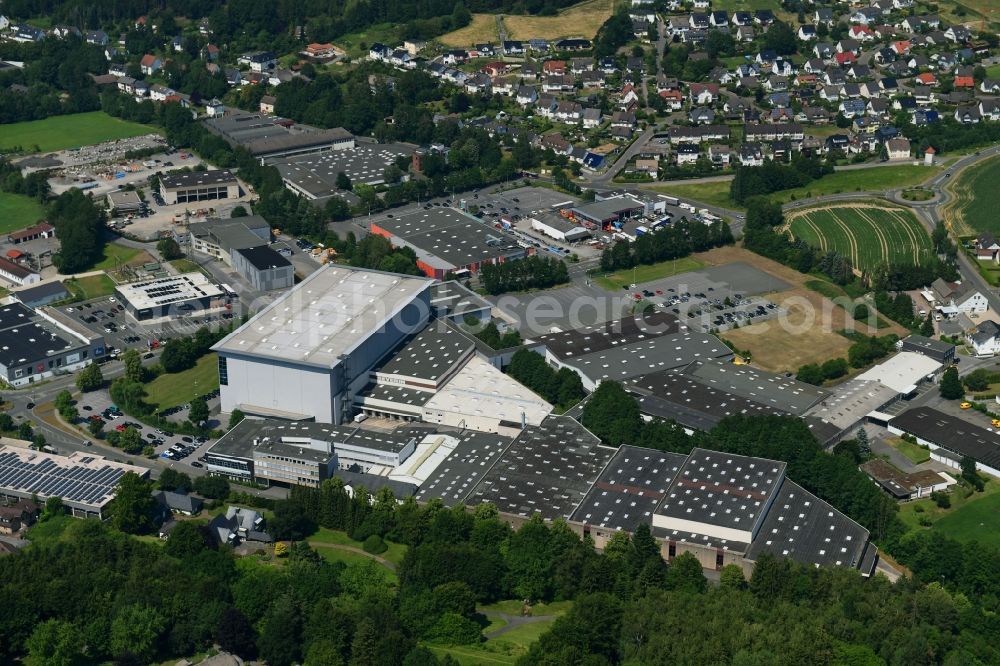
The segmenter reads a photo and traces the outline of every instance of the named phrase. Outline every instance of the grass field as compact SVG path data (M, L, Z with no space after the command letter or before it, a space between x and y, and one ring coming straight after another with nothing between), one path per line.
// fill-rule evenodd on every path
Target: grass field
M171 260L169 263L178 271L182 273L195 272L204 272L200 266L200 265L195 262L185 258Z
M680 259L662 262L655 264L638 266L634 269L629 269L605 275L595 277L593 281L609 291L620 291L623 287L634 283L639 284L686 272L697 270L704 267L704 263L691 257L686 257Z
M943 167L914 166L911 164L840 171L828 175L803 187L783 191L773 194L771 199L783 203L808 198L833 194L865 191L876 192L917 186L937 174Z
M101 275L89 276L77 279L71 279L64 281L64 286L77 298L81 300L86 300L111 295L114 291L115 283L105 274L99 274Z
M494 15L488 14L474 14L469 25L441 36L437 39L443 44L450 47L469 47L476 43L495 42L498 38L496 19Z
M94 270L114 270L117 266L127 264L138 265L152 261L152 256L139 249L128 247L111 243L107 243L104 248L103 259L94 266Z
M112 140L142 135L157 132L155 128L118 119L99 111L52 117L42 120L0 125L0 151L9 151L19 146L22 152L44 152L76 148Z
M967 488L953 485L950 494L951 506L948 510L937 507L933 501L928 498L905 503L900 506L900 517L911 530L932 529L960 541L968 542L973 540L996 547L1000 546L1000 530L995 529L997 513L1000 509L1000 481L988 480L982 493L969 493ZM922 517L931 519L930 528L919 525L919 521Z
M343 48L350 57L355 58L367 56L371 45L376 42L391 44L398 43L399 26L387 23L371 25L363 31L343 35L335 41L335 45Z
M869 269L888 263L918 264L932 254L930 238L912 212L904 208L857 202L843 202L786 212L785 218L793 236L823 250L833 250L850 258L857 269Z
M1000 179L1000 157L993 157L964 170L946 186L952 196L944 211L944 219L958 236L975 235L986 230L995 234L1000 233L1000 217L996 213L1000 205L1000 189L996 186Z
M594 37L601 25L611 16L612 0L588 0L561 11L554 17L503 15L503 21L508 33L508 39L529 39L534 38L551 40L566 37L580 37L590 39Z
M661 184L648 189L673 195L685 199L733 210L745 210L745 207L729 199L730 180L695 184L684 184L684 181L676 181L676 183Z
M32 225L45 217L45 207L35 199L22 195L4 192L0 192L0 234L5 235L9 233Z
M885 440L887 444L899 452L914 464L920 464L930 459L930 453L928 449L896 437L892 437Z
M834 284L824 280L816 279L805 281L805 286L810 289L830 299L843 298L848 296L842 288Z
M321 528L316 533L310 536L307 540L312 543L321 544L327 544L351 546L357 548L362 548L362 542L356 541L350 538L345 532L327 529L328 528ZM398 566L402 561L407 549L407 545L386 541L387 550L378 556L390 561Z
M177 373L169 374L165 373L160 375L145 386L147 394L146 402L156 406L161 409L179 405L185 404L195 397L213 390L219 386L217 354L210 353L201 357L193 368Z

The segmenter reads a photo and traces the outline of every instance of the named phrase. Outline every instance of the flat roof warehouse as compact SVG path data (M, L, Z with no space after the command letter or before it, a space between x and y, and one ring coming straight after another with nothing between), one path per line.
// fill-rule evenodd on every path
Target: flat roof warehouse
M161 176L161 182L163 186L168 189L184 188L196 186L215 185L226 183L233 183L237 179L227 170L211 170L209 171L196 171L175 173L171 173Z
M329 264L310 275L293 290L286 293L263 310L253 319L215 345L214 350L310 364L331 369L340 362L340 358L370 337L372 331L377 331L432 284L430 279L351 268Z
M395 163L398 157L410 157L415 150L414 146L403 144L369 144L359 143L352 149L269 159L268 163L278 169L286 185L310 199L318 199L337 194L338 188L336 182L340 173L345 174L353 184L379 185L385 182L384 173L387 167Z
M221 288L214 284L202 273L187 273L181 275L140 283L122 285L116 289L136 310L141 310L183 302L194 299L222 297L224 293Z

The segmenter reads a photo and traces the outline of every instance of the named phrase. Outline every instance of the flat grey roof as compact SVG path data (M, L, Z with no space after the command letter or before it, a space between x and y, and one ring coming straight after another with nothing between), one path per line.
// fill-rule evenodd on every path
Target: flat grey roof
M139 205L142 201L137 192L124 190L119 190L108 194L108 197L115 206L126 205Z
M673 420L685 427L706 431L711 429L726 417L744 414L784 414L782 410L743 397L704 383L690 376L669 371L661 371L632 378L625 385L626 390L634 394L643 412L650 415Z
M53 281L40 284L17 290L11 292L19 301L29 301L52 296L68 296L69 293L61 281L53 280Z
M682 371L705 384L784 412L801 416L811 407L824 399L829 395L827 391L786 376L767 372L744 365L740 366L714 361L696 361Z
M586 355L644 340L648 340L678 332L680 327L677 318L672 314L656 310L651 310L644 313L639 313L615 320L575 329L542 335L531 340L532 345L543 344L547 351L562 360Z
M393 384L372 384L357 396L363 404L366 399L385 401L415 407L422 407L434 394L429 391L413 389L403 385Z
M913 334L905 338L902 342L924 350L935 352L939 354L946 354L956 349L954 344L938 340L919 335Z
M0 363L7 368L22 366L36 361L40 363L47 358L86 346L87 340L82 337L74 338L65 331L20 302L15 302L8 305L0 306Z
M453 280L435 284L431 288L431 303L433 307L445 309L449 315L458 315L492 309L492 303L458 282Z
M697 448L692 452L674 480L656 513L668 517L743 531L751 531L761 516L771 496L776 492L784 477L787 463Z
M287 180L318 198L336 194L338 190L336 182L339 173L343 172L355 184L380 184L385 182L383 175L387 166L394 164L398 157L411 155L417 150L415 146L404 144L381 144L357 143L354 148L295 156L270 158L267 162L279 170L283 179Z
M617 216L627 211L646 208L642 202L630 197L616 197L573 207L573 211L590 219L597 220L602 220Z
M956 417L926 406L919 406L904 412L890 421L890 425L919 438L933 443L961 456L973 457L978 463L1000 470L1000 434Z
M830 395L808 411L806 415L822 419L842 431L849 428L872 412L880 409L898 397L899 393L877 381L856 378L843 383L832 390Z
M299 148L321 147L350 139L354 136L342 128L336 128L323 130L284 119L261 114L239 112L219 118L207 119L204 124L209 130L225 139L231 146L242 146L255 155L261 155Z
M246 418L216 442L207 452L217 455L248 459L252 459L255 448L253 442L255 438L261 440L257 448L264 447L273 452L288 451L290 456L319 461L329 460L331 454L292 443L282 442L282 438L307 438L330 443L335 447L346 445L362 447L385 452L398 453L413 439L413 435L365 429L354 425L336 425L307 422ZM271 439L267 444L262 443L264 438Z
M468 339L449 328L436 325L432 322L380 367L376 369L377 373L410 377L435 382L452 369L462 359L467 357L474 347Z
M571 516L573 521L615 530L633 532L641 523L650 524L654 510L666 493L674 477L687 459L685 455L627 445L623 445L617 451Z
M206 171L199 171L168 173L161 176L161 183L165 188L172 189L236 183L236 178L227 170L210 170Z
M732 358L733 352L715 336L701 333L680 333L641 341L565 360L565 364L578 370L595 382L606 380L621 381L653 371L682 367L697 359Z
M479 483L468 499L469 504L491 502L502 512L524 516L540 513L545 519L568 518L583 499L604 467L614 454L615 450L601 445L599 439L573 419L563 416L548 416L540 425L527 427L505 451Z
M792 481L785 479L747 553L747 558L754 561L764 552L791 558L802 563L823 566L858 567L865 553L870 532L826 502L813 495Z
M406 306L416 300L433 282L429 279L328 264L316 271L261 311L249 321L214 346L214 350L291 362L306 363L331 368L338 364L340 356L353 350L374 332L381 329Z
M256 247L237 248L237 252L247 259L248 262L258 270L266 270L291 266L290 262L276 251L265 245L262 244Z
M459 210L445 207L433 207L397 217L378 220L377 226L408 244L455 267L459 267L525 252L511 238L489 225Z
M469 431L459 434L459 442L454 451L435 469L416 494L417 500L425 501L439 497L446 506L452 506L464 503L476 487L481 478L490 470L495 462L511 444L513 440L498 435Z

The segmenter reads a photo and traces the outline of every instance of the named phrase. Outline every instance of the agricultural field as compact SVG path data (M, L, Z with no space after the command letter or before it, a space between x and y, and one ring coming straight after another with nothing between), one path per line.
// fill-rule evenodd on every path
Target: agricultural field
M911 211L903 208L858 202L845 202L786 212L787 227L794 237L822 250L833 250L851 259L857 269L871 269L886 263L903 263L918 264L933 251L929 236Z
M996 186L1000 179L1000 157L993 157L971 167L966 168L946 186L951 198L945 208L944 217L954 233L959 236L972 236L985 231L1000 235L1000 218L995 214L1000 206L1000 189Z
M593 38L601 26L611 15L613 2L609 0L589 0L561 11L555 17L503 15L503 21L510 39L518 39L525 40L533 38L550 40L569 37Z
M55 116L42 120L0 125L0 151L45 152L69 149L120 139L148 134L156 132L155 128L115 118L101 111Z
M32 225L45 217L45 207L35 199L19 194L0 192L0 234L5 236L9 233Z
M474 14L469 25L441 36L437 39L446 46L458 48L470 46L477 43L494 42L498 39L496 16L488 14Z

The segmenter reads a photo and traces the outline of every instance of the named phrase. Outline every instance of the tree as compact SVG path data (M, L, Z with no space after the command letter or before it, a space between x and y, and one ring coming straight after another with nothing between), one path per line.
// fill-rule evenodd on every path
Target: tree
M199 426L208 420L209 416L209 409L206 400L202 397L196 397L191 401L190 406L188 420L194 425Z
M224 477L216 476L198 476L194 481L194 488L195 492L204 497L211 499L224 499L229 496L230 488L229 483Z
M104 383L104 377L100 365L92 362L76 374L76 386L82 392L88 392L100 389Z
M122 359L125 369L124 376L128 381L142 383L145 379L145 369L143 366L141 357L137 349L131 348L125 351L122 355Z
M247 208L241 205L237 205L231 210L230 217L235 218L247 217L248 213Z
M191 490L193 485L190 476L185 473L176 470L172 468L167 468L162 471L158 480L158 485L161 490L179 492L177 493L185 494Z
M164 260L169 261L182 258L184 254L176 240L169 238L164 238L157 242L157 250Z
M228 428L232 429L242 421L245 419L245 415L242 411L238 409L234 409L231 413L230 418L228 424Z
M796 33L790 25L781 21L777 21L768 28L764 38L764 42L765 48L772 49L779 55L791 55L795 53L797 48L797 42Z
M291 597L283 597L274 603L264 617L262 633L258 642L261 657L271 666L291 666L301 659L301 621L298 610L297 605Z
M53 255L53 262L61 274L72 274L87 270L103 257L105 216L89 196L77 188L71 188L59 196L49 207L47 220L55 226L60 245L59 251Z
M693 554L685 552L672 559L667 574L667 584L669 589L700 593L705 591L707 587L707 581L702 570L701 564Z
M211 542L203 527L191 521L179 521L170 534L164 549L170 555L179 559L193 558L208 548Z
M152 482L132 472L127 472L120 480L113 499L108 508L111 516L111 524L120 531L132 534L146 534L154 528L154 517L156 510L156 503L152 496Z
M30 441L33 439L34 433L31 422L29 421L22 421L17 430L18 438L23 440Z
M944 398L950 400L961 399L964 395L964 390L960 381L957 368L952 366L945 371L940 382L939 389L940 395Z
M72 623L56 619L50 619L35 626L26 643L28 654L24 661L27 666L75 666L85 662L82 650L85 643L78 630Z
M127 427L121 434L119 439L118 446L126 453L134 455L141 453L144 443L138 430L133 427Z
M856 439L858 443L859 452L862 458L867 460L871 455L871 448L867 432L863 427L859 427L857 432Z
M352 183L350 178L342 171L337 174L335 182L336 186L339 190L350 191L352 188Z
M932 337L935 331L934 327L933 316L931 312L928 313L921 324L920 330L920 334L926 337Z
M109 644L113 654L117 656L132 655L144 663L151 663L156 652L156 645L160 635L165 627L164 619L155 608L142 604L131 604L121 608L115 616L110 628Z
M720 586L725 589L740 590L744 589L747 584L742 570L740 566L733 564L729 564L722 567L720 574Z
M241 611L233 607L228 607L222 612L214 633L214 639L222 649L235 654L246 660L252 660L257 656L256 633L251 623Z
M961 477L978 491L983 491L984 484L978 473L976 460L969 456L963 456L960 463Z
M65 508L61 497L53 496L46 499L43 514L42 512L41 520L46 520L63 515L65 512Z

